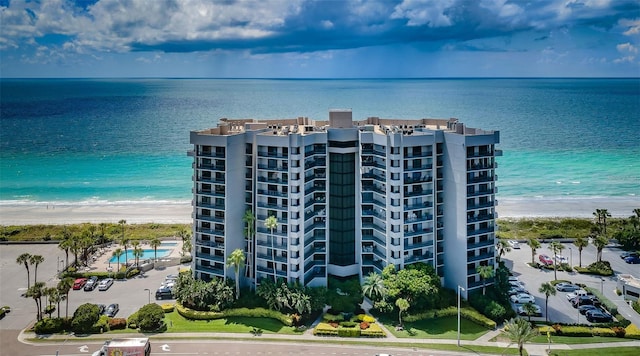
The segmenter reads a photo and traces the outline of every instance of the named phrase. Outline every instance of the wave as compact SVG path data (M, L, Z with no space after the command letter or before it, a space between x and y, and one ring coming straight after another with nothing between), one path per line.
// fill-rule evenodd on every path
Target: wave
M37 201L25 199L21 199L19 200L0 200L0 207L5 206L111 206L134 205L182 205L191 204L191 200L155 200L151 199L129 200L113 200L113 201L101 199L92 199L76 201Z

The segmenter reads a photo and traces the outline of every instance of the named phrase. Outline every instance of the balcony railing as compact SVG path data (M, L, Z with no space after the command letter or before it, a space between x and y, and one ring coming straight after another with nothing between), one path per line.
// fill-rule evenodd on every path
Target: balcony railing
M201 220L210 221L215 222L224 223L224 219L209 215L196 215L196 219Z
M483 215L471 216L473 217L468 217L467 220L468 223L472 223L476 222L489 220L494 219L494 215L492 214L481 214Z
M259 150L258 152L258 156L260 157L279 158L284 159L288 158L288 155L282 154L283 153L273 152L263 151Z
M489 252L491 253L486 253L478 255L468 257L467 260L468 262L472 262L482 260L494 258L495 256L493 252Z
M286 172L288 171L288 167L282 166L275 166L260 164L258 164L258 168L262 170L268 170L273 171Z
M480 229L476 229L468 230L467 235L468 236L470 236L482 234L496 231L494 227L488 227L486 228Z
M423 195L429 195L433 194L433 190L431 189L422 189L424 190L420 190L408 192L404 192L404 196L407 197L411 197Z
M200 228L196 228L196 232L203 233L211 235L215 235L217 236L224 237L225 232L223 231L225 230L210 229Z
M215 151L208 151L200 150L202 151L198 151L197 155L199 156L206 157L221 158L225 158L225 153L222 152L218 153Z
M196 264L196 271L201 271L214 274L215 275L223 277L224 275L224 270L220 268L209 267Z
M209 260L219 262L224 263L224 258L223 256L219 256L208 254L207 254L200 252L196 252L196 256L197 258Z
M224 249L225 246L224 243L220 243L210 240L208 240L196 239L196 245L202 246L206 246L218 249Z
M467 245L467 249L475 249L484 247L493 246L495 242L493 239L488 239L490 240L483 241L476 243L468 243Z
M418 229L414 231L405 231L404 234L405 237L411 237L426 234L432 233L433 232L433 228L425 228L423 229Z
M408 172L422 170L429 170L433 168L433 165L431 164L426 164L422 165L409 167L405 167L404 170L404 171Z

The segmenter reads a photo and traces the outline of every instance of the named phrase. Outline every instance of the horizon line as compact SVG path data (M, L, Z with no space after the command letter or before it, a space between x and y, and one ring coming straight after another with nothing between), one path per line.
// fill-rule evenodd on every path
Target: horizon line
M177 80L182 79L221 80L444 80L459 79L472 80L495 79L640 79L640 76L596 76L592 77L580 76L573 76L561 77L551 76L547 77L543 76L538 77L536 76L489 76L485 77L475 76L468 77L462 76L445 76L423 77L191 77L187 76L181 77L141 76L139 77L97 76L95 77L0 77L0 80L68 80L74 79L79 80L104 79L162 79Z

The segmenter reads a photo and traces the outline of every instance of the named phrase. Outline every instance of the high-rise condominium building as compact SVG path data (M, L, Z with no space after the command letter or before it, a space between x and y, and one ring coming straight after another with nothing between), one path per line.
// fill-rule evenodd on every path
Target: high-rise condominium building
M496 204L496 145L499 141L499 132L468 128L456 119L397 120L373 117L353 122L351 110L330 110L328 121L317 121L306 118L271 120L238 120L222 119L216 128L191 132L193 164L193 272L196 278L209 280L215 277L234 278L234 270L225 263L236 248L245 251L246 260L242 279L244 284L258 283L265 278L279 278L312 286L326 285L329 277L365 276L372 272L381 272L389 263L400 269L410 264L421 262L433 266L447 288L463 287L468 291L483 286L476 269L480 265L495 266Z

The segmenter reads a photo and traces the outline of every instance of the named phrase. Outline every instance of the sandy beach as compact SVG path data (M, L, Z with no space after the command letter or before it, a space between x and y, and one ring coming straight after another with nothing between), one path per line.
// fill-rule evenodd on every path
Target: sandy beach
M0 225L65 224L89 222L95 223L104 222L116 222L124 218L130 224L155 222L160 223L191 223L191 202L161 202L107 203L59 204L26 203L0 204ZM499 218L548 217L591 217L595 209L608 209L613 217L630 217L634 208L640 208L640 197L626 197L624 198L565 198L561 199L537 198L500 198L497 208Z

